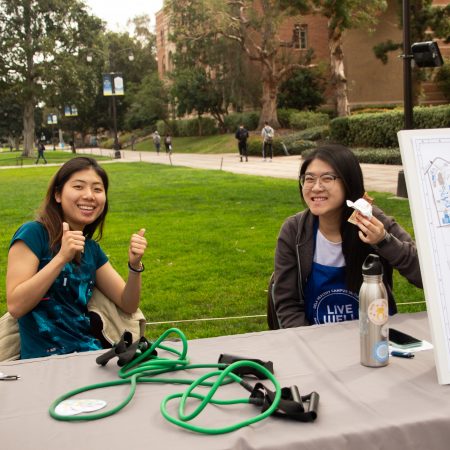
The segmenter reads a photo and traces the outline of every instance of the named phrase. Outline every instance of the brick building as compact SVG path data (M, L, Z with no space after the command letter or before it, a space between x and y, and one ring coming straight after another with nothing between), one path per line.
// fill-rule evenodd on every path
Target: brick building
M395 0L389 0L388 9L380 16L377 27L372 34L363 29L347 31L344 36L344 53L345 69L347 80L348 98L350 107L369 105L403 104L403 60L399 57L401 50L390 53L387 64L383 64L374 54L373 49L375 45L390 39L394 42L402 42L402 31L398 25L398 14ZM315 63L322 61L328 63L329 59L327 18L316 15L290 17L285 21L279 32L280 45L291 46L293 52L300 52L312 47L315 54ZM156 15L156 34L158 65L158 70L161 77L172 68L172 55L175 50L174 44L169 41L169 22L162 9ZM423 94L420 99L420 103L425 104L446 103L434 82L423 82ZM439 45L442 55L450 57L450 46L439 41ZM447 5L447 0L435 0L434 5ZM332 99L328 95L328 103L332 104Z

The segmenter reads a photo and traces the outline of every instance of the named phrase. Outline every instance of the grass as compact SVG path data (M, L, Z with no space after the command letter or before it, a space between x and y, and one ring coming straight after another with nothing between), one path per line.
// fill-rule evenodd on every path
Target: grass
M234 174L220 171L210 171L141 163L122 163L106 165L111 181L109 197L110 207L102 247L109 256L112 263L123 276L127 275L126 258L129 235L142 227L146 228L149 247L144 260L146 267L144 274L141 307L149 322L254 315L264 315L266 310L267 283L273 268L273 256L279 229L285 218L301 209L296 181ZM41 166L33 170L11 169L2 172L2 193L0 207L3 213L0 218L0 313L5 312L5 274L8 246L11 236L20 224L33 218L33 213L44 196L49 179L58 168ZM265 317L177 324L190 339L195 338L267 330ZM389 195L371 192L376 202L387 214L395 216L400 224L411 232L412 227L407 200L392 200ZM423 300L423 292L411 286L398 274L395 279L396 302ZM154 338L172 325L168 324L147 326L147 337ZM418 307L400 307L401 312L412 311Z
M234 153L238 151L236 140L233 134L220 134L222 135L217 135L201 137L173 137L173 151L177 153L205 153L209 154ZM135 149L138 151L155 151L153 142L150 138L140 142L135 145ZM161 151L164 153L165 149L162 136Z
M36 163L37 151L33 157L23 157L21 151L15 151L12 152L8 151L0 151L0 166L13 166L32 165ZM49 164L56 163L62 163L69 159L81 155L77 155L70 152L55 151L47 149L44 153L46 159ZM104 151L105 156L93 156L99 160L109 160L113 158L112 151L108 150ZM44 164L44 160L40 159L39 164Z

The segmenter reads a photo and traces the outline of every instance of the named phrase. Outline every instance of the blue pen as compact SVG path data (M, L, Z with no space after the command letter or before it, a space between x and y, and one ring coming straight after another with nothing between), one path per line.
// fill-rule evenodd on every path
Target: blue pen
M390 352L391 356L403 358L414 358L414 353L394 350Z

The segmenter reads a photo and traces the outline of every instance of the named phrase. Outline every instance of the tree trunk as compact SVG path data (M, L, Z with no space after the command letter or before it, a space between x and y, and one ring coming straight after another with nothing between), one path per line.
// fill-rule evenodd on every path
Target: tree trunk
M34 108L34 102L32 98L25 103L24 110L23 119L23 123L24 131L23 129L24 144L24 148L22 156L29 157L33 155L35 131Z
M331 72L331 83L334 91L335 101L335 106L337 114L340 117L349 115L349 109L347 91L347 82L345 74L344 57L342 46L342 33L338 30L330 30L329 35L330 60Z
M280 126L277 115L277 103L278 85L278 81L272 72L273 62L269 68L267 64L262 63L262 109L258 127L262 128L265 122L268 122L270 126L276 129L281 127Z
M35 122L34 115L35 103L34 88L35 90L34 66L33 39L31 27L32 2L28 0L23 4L24 10L23 12L25 35L26 75L25 86L25 95L23 119L23 131L24 147L22 155L26 157L29 157L33 155L35 132Z

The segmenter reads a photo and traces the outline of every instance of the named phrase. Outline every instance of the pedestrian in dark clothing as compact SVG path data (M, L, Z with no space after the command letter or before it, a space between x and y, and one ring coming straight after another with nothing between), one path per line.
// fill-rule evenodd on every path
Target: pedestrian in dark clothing
M47 161L44 155L45 147L44 143L43 142L39 142L38 145L37 150L38 148L38 157L35 163L35 164L39 164L38 163L41 157L43 159L45 164L47 164Z
M171 134L166 134L165 139L164 137L164 142L166 153L172 153L172 139L170 135Z
M238 146L240 157L240 161L241 163L243 161L243 157L245 157L245 161L248 162L247 141L249 134L247 130L245 129L244 125L241 124L235 134L235 137L238 141Z

